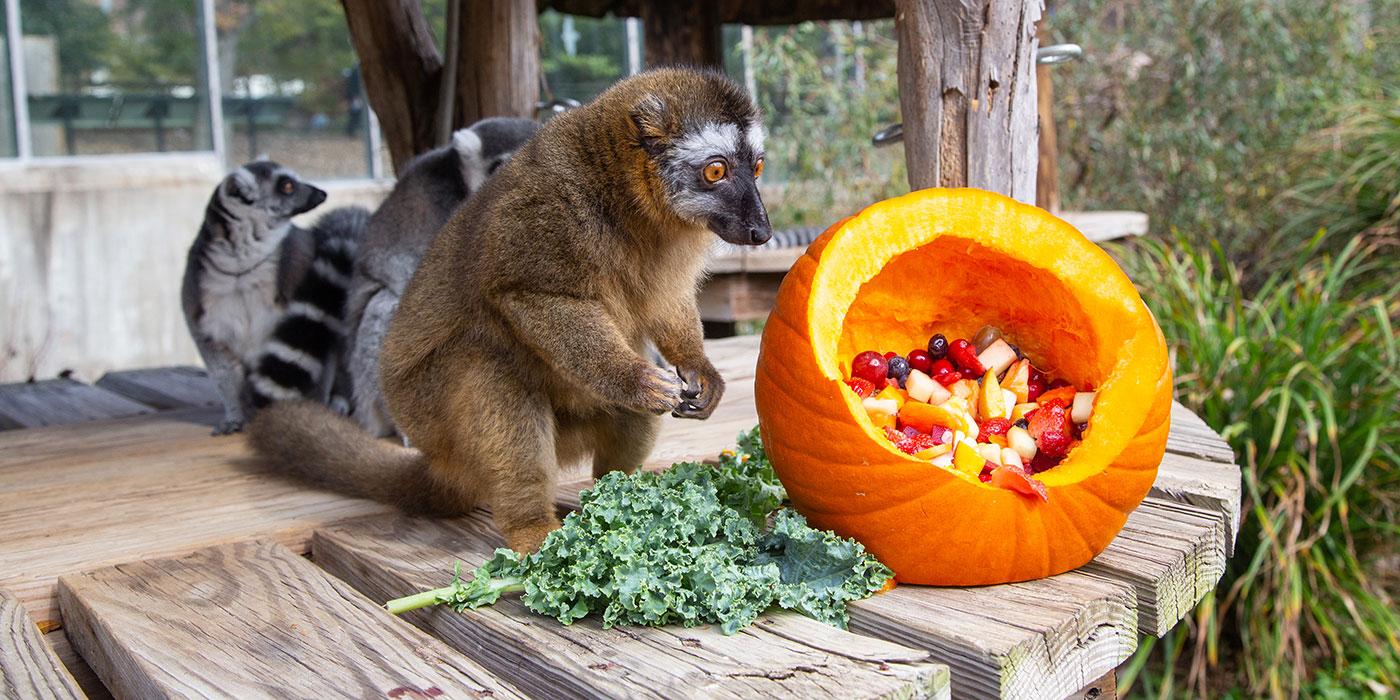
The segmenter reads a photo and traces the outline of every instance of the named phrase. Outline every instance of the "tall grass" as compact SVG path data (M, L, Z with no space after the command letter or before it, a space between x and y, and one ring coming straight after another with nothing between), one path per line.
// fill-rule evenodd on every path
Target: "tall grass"
M1334 256L1322 251L1322 234L1291 247L1291 256L1247 295L1240 270L1217 244L1207 249L1192 247L1180 233L1174 243L1147 241L1121 255L1173 346L1178 398L1220 432L1235 450L1243 471L1244 517L1236 551L1221 587L1197 609L1194 619L1163 640L1146 640L1122 681L1147 695L1245 696L1379 693L1400 683L1400 619L1385 591L1368 577L1367 558L1394 546L1400 502L1400 420L1400 353L1393 328L1400 306L1393 289L1399 272L1394 245L1356 238Z

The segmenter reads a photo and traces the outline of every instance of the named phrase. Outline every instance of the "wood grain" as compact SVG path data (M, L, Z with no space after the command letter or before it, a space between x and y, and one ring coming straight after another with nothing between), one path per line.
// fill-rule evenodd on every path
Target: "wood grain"
M108 372L96 382L95 386L159 410L164 410L220 406L220 400L215 383L204 369L191 366L170 367L130 370Z
M76 682L44 639L34 622L25 612L18 599L10 593L0 589L0 698L80 698L84 697Z
M93 670L73 647L64 630L58 629L44 634L45 640L63 665L73 677L81 691L90 700L110 700L113 696Z
M853 635L795 614L770 614L734 636L724 636L712 627L623 628L604 630L596 619L585 619L567 627L529 611L515 599L508 598L489 608L461 613L444 608L415 611L404 617L501 675L508 676L527 694L542 697L948 697L947 669L928 661L926 652ZM502 542L484 513L463 519L436 521L396 515L363 519L318 530L313 539L314 561L373 598L383 600L447 584L456 561L466 570L483 563Z
M518 692L474 663L400 621L286 548L263 540L207 548L178 558L151 560L65 577L60 582L60 597L70 639L118 697L224 696L229 697L393 697L413 694L500 698L519 697Z
M1111 211L1056 211L1056 216L1068 222L1092 241L1101 242L1127 237L1145 235L1148 231L1149 219L1147 214L1134 211Z
M150 407L111 392L67 378L57 378L40 381L0 385L0 430L72 424L151 413Z

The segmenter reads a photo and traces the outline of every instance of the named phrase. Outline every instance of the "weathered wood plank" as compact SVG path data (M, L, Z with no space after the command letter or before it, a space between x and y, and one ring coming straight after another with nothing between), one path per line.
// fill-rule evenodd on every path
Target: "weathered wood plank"
M1162 636L1187 615L1202 598L1216 586L1224 572L1227 556L1224 546L1227 529L1223 512L1150 496L1129 517L1123 529L1107 549L1080 570L1116 582L1128 582L1135 586L1138 605L1138 625L1140 633Z
M9 592L0 590L0 698L80 698L84 697L76 682L46 643L37 626L25 612L19 600Z
M57 378L40 381L0 385L0 430L71 424L151 413L150 407L111 392L67 378Z
M159 410L165 410L219 406L220 400L216 385L204 369L191 366L167 367L108 372L96 382L95 386Z
M728 322L766 319L776 302L777 293L784 275L773 273L720 274L705 281L696 297L701 319L710 322Z
M404 617L501 675L508 675L526 693L541 697L948 697L947 672L920 651L847 633L795 614L765 614L757 624L733 636L724 636L711 626L686 629L682 627L603 629L597 620L586 619L566 627L532 613L512 598L488 608L462 614L443 608L416 611ZM484 513L470 517L444 522L393 515L363 519L318 530L313 539L313 557L317 563L375 599L387 599L446 584L456 561L465 568L481 565L502 542Z
M1131 211L1067 211L1055 212L1057 216L1074 226L1091 241L1102 242L1127 237L1145 235L1148 231L1149 217L1146 213Z
M110 689L122 697L218 696L233 697L391 697L414 693L424 695L518 697L518 692L471 661L400 621L301 557L273 542L253 541L203 549L179 558L144 561L62 578L59 594L70 638Z
M111 700L113 696L93 670L72 646L64 630L59 629L44 633L45 640L63 665L73 677L81 691L90 700Z

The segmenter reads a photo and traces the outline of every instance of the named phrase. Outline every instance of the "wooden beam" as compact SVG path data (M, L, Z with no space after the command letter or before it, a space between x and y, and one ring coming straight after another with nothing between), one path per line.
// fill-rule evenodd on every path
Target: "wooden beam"
M32 619L28 616L19 600L8 592L0 590L0 698L69 698L76 699L85 697L72 677L46 642Z
M215 383L204 369L191 366L170 367L115 371L106 373L95 383L96 387L117 394L159 410L220 406L221 403Z
M352 44L358 56L367 97L378 118L382 134L397 173L414 156L436 145L434 127L440 73L444 65L418 0L341 0Z
M115 393L68 378L55 378L41 381L0 385L0 430L62 425L145 414L153 412L151 407Z
M896 4L896 29L899 43L898 68L908 176L911 188L972 186L998 192L1026 202L1034 201L1037 153L1036 92L1033 68L1036 43L1034 26L1041 13L1041 0L899 0Z
M532 118L540 93L539 32L535 0L462 0L460 61L457 70L457 125L464 126L486 117L504 116Z
M719 0L658 0L642 4L641 13L644 29L644 41L647 66L682 65L724 67L721 37L722 26Z
M179 558L137 562L60 579L60 599L70 640L117 697L207 697L523 697L511 684L488 673L482 667L399 620L306 560L274 542L252 541L200 550Z

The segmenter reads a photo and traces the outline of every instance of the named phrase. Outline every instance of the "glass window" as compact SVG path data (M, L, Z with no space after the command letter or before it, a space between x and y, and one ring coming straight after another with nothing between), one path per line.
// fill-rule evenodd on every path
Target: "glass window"
M542 96L543 101L570 99L585 103L628 73L627 33L624 19L610 16L601 19L567 15L551 10L540 14L541 59L547 90Z
M15 118L9 58L8 23L2 2L0 4L0 158L15 157L16 151Z
M20 0L24 69L32 145L35 156L110 154L205 150L211 149L209 110L202 78L201 28L196 0Z
M215 0L226 147L230 166L264 155L298 170L302 176L320 178L355 178L369 176L368 106L340 2L333 0Z

